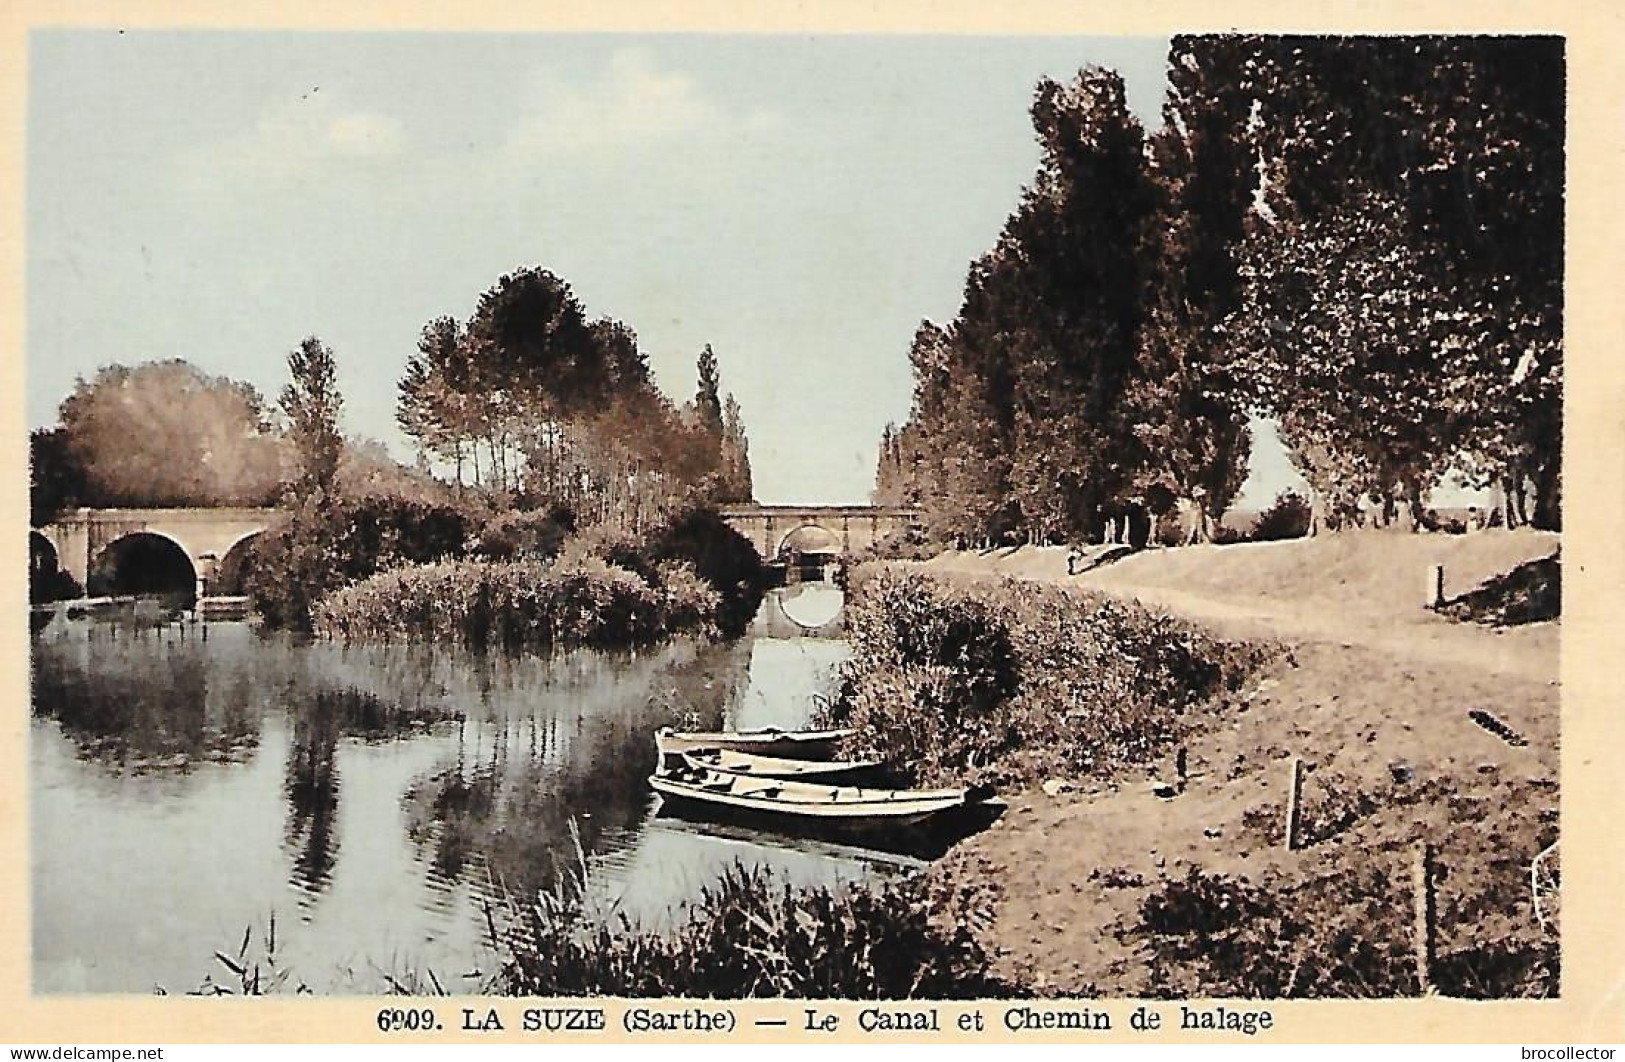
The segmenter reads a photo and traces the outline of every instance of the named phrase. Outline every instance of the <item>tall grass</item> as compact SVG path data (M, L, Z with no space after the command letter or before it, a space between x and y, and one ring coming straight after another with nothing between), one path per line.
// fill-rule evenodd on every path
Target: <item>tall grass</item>
M346 640L452 640L476 649L491 647L606 647L647 643L676 632L714 635L720 599L718 593L696 575L691 567L675 562L661 565L652 581L588 555L563 564L531 559L497 563L454 560L390 570L331 593L316 606L313 617L316 633Z
M990 974L989 959L975 939L975 926L986 914L971 895L936 896L923 878L844 888L793 888L760 869L735 864L662 932L645 931L614 911L598 910L581 898L589 894L583 878L511 914L509 927L491 926L505 956L499 991L524 996L582 996L751 998L980 998L1010 994L1011 988Z
M1190 717L1212 698L1237 689L1264 650L1220 641L1181 621L1105 597L1024 582L958 585L919 572L883 566L857 572L845 610L853 653L841 670L839 695L824 714L828 723L858 727L867 753L884 757L892 767L922 783L955 782L1024 783L1052 775L1107 777L1121 768L1153 759L1193 724Z

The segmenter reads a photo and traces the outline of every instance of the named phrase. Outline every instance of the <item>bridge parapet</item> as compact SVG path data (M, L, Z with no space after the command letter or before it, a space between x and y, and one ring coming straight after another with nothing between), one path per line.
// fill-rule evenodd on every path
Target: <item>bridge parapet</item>
M816 528L827 532L840 542L842 555L862 550L888 535L918 524L921 511L911 507L844 505L737 505L720 508L719 516L750 541L765 560L772 560L779 556L790 536L803 528Z

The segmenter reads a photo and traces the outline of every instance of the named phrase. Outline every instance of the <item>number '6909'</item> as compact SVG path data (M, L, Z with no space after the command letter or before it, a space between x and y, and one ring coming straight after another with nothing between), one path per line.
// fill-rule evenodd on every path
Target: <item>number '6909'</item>
M417 1009L386 1008L377 1013L377 1027L384 1032L417 1031L431 1031L438 1028L433 1010L427 1008Z

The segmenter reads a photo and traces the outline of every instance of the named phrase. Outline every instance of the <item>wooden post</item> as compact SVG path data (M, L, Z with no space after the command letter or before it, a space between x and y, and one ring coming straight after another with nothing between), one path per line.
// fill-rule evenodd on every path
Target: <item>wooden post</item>
M1435 947L1436 900L1434 890L1433 853L1431 845L1421 841L1416 847L1413 867L1414 933L1415 963L1420 995L1432 992L1431 971Z
M1428 565L1426 607L1430 609L1437 609L1444 604L1445 569L1443 564Z
M1301 795L1303 772L1303 760L1295 755L1291 761L1291 774L1290 787L1287 805L1285 835L1286 845L1289 850L1297 850L1299 840Z

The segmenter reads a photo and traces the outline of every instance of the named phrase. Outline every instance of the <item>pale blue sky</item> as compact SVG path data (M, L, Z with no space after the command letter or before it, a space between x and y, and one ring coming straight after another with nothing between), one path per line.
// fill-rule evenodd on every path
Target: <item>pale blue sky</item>
M880 429L909 410L908 341L922 317L947 322L958 309L967 263L990 246L1038 162L1026 106L1039 76L1065 78L1090 63L1119 70L1142 122L1158 125L1167 38L540 35L50 31L31 36L28 160L28 396L30 424L49 424L76 379L107 363L183 357L210 371L251 381L270 399L285 379L285 354L307 333L321 335L339 356L348 432L384 440L402 460L412 455L393 423L395 383L425 321L444 313L466 318L479 294L506 270L538 264L566 277L590 314L616 317L637 330L661 386L679 402L693 394L695 355L709 341L745 416L760 501L867 501ZM1267 500L1292 476L1278 447L1261 446L1246 504Z

